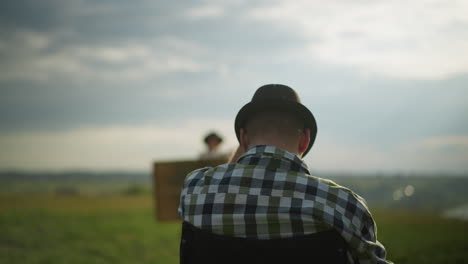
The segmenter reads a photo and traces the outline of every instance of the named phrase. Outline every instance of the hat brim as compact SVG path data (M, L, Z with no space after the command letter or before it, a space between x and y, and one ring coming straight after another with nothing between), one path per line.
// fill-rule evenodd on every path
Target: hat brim
M204 142L207 143L208 143L208 142L211 138L215 138L218 142L218 143L222 143L223 141L223 139L222 138L218 136L213 134L214 135L210 135L206 137L205 136Z
M240 129L245 127L247 120L251 117L256 113L261 112L267 110L272 110L290 112L302 118L304 122L304 128L310 128L310 141L308 146L306 150L303 155L303 158L308 153L315 141L317 133L317 126L316 121L313 115L308 108L301 104L296 102L280 100L267 100L261 101L250 102L243 106L238 113L235 120L235 130L238 141L240 142Z

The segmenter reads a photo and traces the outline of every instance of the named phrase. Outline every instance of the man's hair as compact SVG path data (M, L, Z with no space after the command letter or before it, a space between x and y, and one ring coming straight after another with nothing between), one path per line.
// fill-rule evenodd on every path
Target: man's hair
M297 140L304 128L304 121L299 117L291 112L288 112L276 110L265 110L255 114L247 120L245 128L250 139L265 138L269 138L273 137L288 142Z

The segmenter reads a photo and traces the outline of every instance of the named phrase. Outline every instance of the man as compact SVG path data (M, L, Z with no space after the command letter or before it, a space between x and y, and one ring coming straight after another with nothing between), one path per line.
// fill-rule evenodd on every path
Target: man
M317 128L314 116L302 103L294 90L284 85L273 84L260 87L255 93L251 101L240 110L235 121L235 130L240 145L228 164L196 170L187 175L181 195L180 213L184 220L199 228L223 235L264 239L298 236L334 229L344 238L349 247L348 258L351 263L389 263L385 258L385 249L376 239L376 225L363 199L352 191L329 180L311 176L307 166L301 159L309 152L316 138Z

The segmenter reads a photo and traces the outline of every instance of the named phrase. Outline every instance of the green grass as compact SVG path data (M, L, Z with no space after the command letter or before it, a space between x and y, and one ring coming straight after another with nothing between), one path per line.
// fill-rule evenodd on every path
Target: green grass
M378 239L384 244L387 249L389 258L396 263L468 263L468 222L459 220L447 219L438 216L431 213L404 211L380 211L378 210L373 213L378 226Z
M152 196L148 195L121 196L96 196L92 197L80 196L32 196L10 195L0 197L0 263L68 263L178 263L178 246L181 226L177 222L163 223L155 221ZM415 212L375 210L374 215L378 225L378 238L387 247L389 259L397 263L468 263L468 222L445 219L429 213Z
M0 208L0 263L111 263L178 263L178 241L180 234L180 228L178 223L159 223L154 220L154 213L152 209L151 196L80 197L52 197L1 197Z

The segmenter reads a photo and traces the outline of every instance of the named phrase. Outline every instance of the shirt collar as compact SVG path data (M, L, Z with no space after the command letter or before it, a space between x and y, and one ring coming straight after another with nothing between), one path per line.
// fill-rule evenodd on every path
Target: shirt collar
M251 163L260 163L255 161L261 158L265 158L284 161L292 165L287 167L298 172L304 172L310 174L307 164L300 158L295 154L286 150L270 145L258 145L251 147L242 155L240 157L237 162L241 164L245 164L254 165ZM281 167L278 164L277 168ZM276 162L272 164L277 164Z

